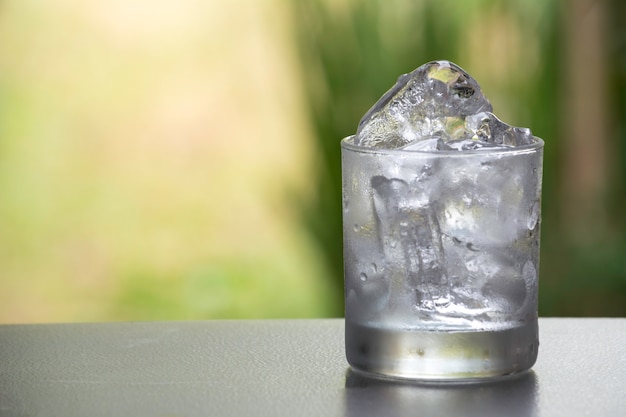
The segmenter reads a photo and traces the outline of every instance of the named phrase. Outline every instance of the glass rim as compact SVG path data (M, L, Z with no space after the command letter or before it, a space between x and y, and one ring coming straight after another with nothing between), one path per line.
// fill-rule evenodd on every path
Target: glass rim
M466 156L506 154L514 154L516 155L535 152L543 148L545 143L540 137L533 136L535 142L527 145L505 148L500 148L496 149L490 148L483 148L472 150L466 150L462 151L456 150L415 150L393 149L384 149L364 147L348 142L357 135L351 135L344 138L340 141L341 148L349 151L367 154L392 155L415 155L419 155L432 157L443 156L462 157Z

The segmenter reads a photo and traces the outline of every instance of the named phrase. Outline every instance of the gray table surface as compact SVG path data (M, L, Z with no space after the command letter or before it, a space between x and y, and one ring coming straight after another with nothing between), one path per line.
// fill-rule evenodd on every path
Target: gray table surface
M622 416L626 416L626 319L544 319L540 320L540 348L538 362L530 373L520 379L493 384L465 386L422 386L373 380L352 373L344 359L343 340L343 323L342 319L74 324L0 326L0 416L147 416L170 417L211 416L409 416Z

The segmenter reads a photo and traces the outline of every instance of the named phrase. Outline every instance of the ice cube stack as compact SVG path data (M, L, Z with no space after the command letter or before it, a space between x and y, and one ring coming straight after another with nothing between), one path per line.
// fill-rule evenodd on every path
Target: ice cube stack
M536 141L529 129L510 126L497 118L488 99L484 96L479 85L468 73L454 63L447 61L434 61L423 65L410 73L401 75L396 83L364 116L360 121L354 144L361 147L380 149L400 149L410 151L464 151L485 148L502 148L517 147L532 144Z

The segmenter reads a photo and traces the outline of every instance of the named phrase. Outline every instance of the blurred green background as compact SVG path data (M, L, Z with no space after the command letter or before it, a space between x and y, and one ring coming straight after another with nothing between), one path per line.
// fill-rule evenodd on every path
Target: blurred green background
M181 1L63 0L56 2L5 0L0 2L0 323L32 322L341 316L342 312L342 277L339 139L355 132L359 119L399 76L430 60L448 58L474 75L503 121L530 128L545 141L543 212L540 284L540 316L626 316L626 53L625 6L619 0L532 1L362 1L350 0Z

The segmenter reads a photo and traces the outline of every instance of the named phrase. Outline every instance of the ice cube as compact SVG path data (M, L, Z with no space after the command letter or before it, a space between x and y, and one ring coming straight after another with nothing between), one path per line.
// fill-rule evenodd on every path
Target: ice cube
M375 176L371 181L373 192L373 202L379 234L391 283L392 298L399 299L405 294L413 292L417 297L418 305L422 308L433 309L449 301L446 287L441 232L435 209L430 202L424 200L424 194L417 184L411 185L400 179Z
M501 121L492 113L492 106L482 92L478 83L466 72L455 64L448 61L434 61L423 65L410 73L401 75L396 83L361 119L354 142L358 146L381 149L400 149L414 151L456 150L462 151L496 147L509 147L526 145L535 142L529 129L512 127Z
M410 143L400 148L400 149L410 151L434 151L439 149L443 146L443 140L439 137L430 138L416 141Z
M532 144L534 139L530 129L514 127L507 124L498 119L493 113L487 112L482 112L477 114L466 117L466 130L472 134L472 139L478 142L494 145L516 146L520 146Z

